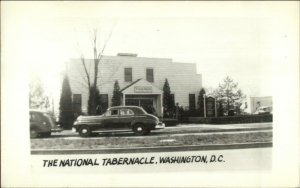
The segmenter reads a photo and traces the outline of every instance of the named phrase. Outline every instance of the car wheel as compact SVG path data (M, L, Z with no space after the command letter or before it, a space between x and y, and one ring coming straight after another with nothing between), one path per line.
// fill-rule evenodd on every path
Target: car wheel
M149 130L145 128L146 127L141 124L136 124L138 125L135 125L133 130L135 134L139 136L148 134L151 132Z
M38 133L36 129L30 129L30 138L37 138L39 134Z
M87 126L84 126L80 127L79 131L79 135L82 137L89 137L91 135L91 131L89 127Z

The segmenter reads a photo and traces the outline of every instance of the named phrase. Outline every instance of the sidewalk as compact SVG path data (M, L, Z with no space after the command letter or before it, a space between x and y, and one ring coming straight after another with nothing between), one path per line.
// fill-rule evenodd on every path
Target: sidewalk
M241 131L271 130L273 128L272 123L254 123L250 124L231 124L221 125L201 124L180 124L176 126L169 127L165 127L165 129L164 129L153 131L153 133L177 134L180 133L199 133L220 132ZM52 135L67 136L78 136L78 133L75 133L70 130L65 130L60 133L52 133Z
M268 122L266 123L256 123L238 124L204 124L180 124L176 126L172 127L175 128L181 128L186 127L184 128L191 127L200 127L205 128L222 129L233 129L240 128L238 129L255 128L271 128L273 127L273 123Z

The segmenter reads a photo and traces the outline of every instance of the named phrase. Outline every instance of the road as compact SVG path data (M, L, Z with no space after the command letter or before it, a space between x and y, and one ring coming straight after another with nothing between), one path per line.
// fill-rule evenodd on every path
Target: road
M242 124L220 125L204 125L206 124L179 125L175 127L166 127L165 129L154 131L149 136L135 136L132 132L118 133L100 133L88 138L82 138L76 133L69 131L64 131L60 133L54 133L50 138L44 138L32 139L31 142L32 154L86 154L131 153L137 153L141 152L145 153L154 152L160 152L206 150L234 149L247 148L251 148L272 147L272 123L257 123L255 124Z
M253 131L257 131L272 130L272 123L253 123L249 124L230 124L222 125L200 124L180 124L176 126L172 127L166 127L165 129L153 131L150 135L152 138L152 136L175 135L193 134L202 133L219 133L232 132ZM78 136L78 133L75 133L70 130L64 130L63 132L57 133L52 133L52 137L48 139L63 138L61 137L68 139L95 139L95 137L86 138L82 138ZM126 132L124 133L100 133L96 136L114 137L116 136L119 137L135 137L133 133L131 132ZM44 139L46 138L42 138L40 139Z

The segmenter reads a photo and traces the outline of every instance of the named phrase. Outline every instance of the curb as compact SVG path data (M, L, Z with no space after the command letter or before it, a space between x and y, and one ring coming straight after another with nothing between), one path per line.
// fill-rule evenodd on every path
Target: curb
M31 154L34 155L52 155L75 154L109 154L132 153L138 153L161 152L168 152L189 151L193 151L216 150L238 149L242 149L261 148L272 147L273 146L272 142L261 142L257 143L252 143L230 144L209 145L205 145L173 146L151 147L124 148L120 148L98 149L55 149L35 150L31 150Z
M270 127L264 127L260 128L236 128L220 129L215 129L199 130L201 131L195 133L217 133L228 132L236 131L238 133L244 131L256 131L263 130L261 131L267 130L271 130L274 128ZM164 132L164 134L168 135L172 134L176 135L177 134L182 134L180 133L168 132ZM78 136L78 134L77 134L71 133L73 134L64 135L67 136ZM194 133L196 132L192 131L192 132L187 131L187 132L184 133ZM155 131L152 133L156 134L154 133L159 133L159 131ZM129 130L128 132L130 132Z

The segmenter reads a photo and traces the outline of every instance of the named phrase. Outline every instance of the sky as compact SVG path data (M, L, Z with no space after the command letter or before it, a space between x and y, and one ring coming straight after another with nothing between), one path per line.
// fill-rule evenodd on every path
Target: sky
M109 39L103 55L115 55L119 53L135 53L142 57L172 58L174 62L197 63L197 74L202 74L203 86L209 90L216 88L226 76L230 76L239 86L247 96L272 96L273 92L272 85L273 74L272 74L274 54L283 56L282 48L277 50L274 46L279 39L281 45L286 40L287 34L282 25L277 20L275 15L282 14L277 7L270 8L265 4L246 2L201 2L105 2L45 2L13 3L5 2L2 13L4 29L2 33L4 44L20 53L16 61L23 61L29 74L39 73L45 83L46 90L51 94L59 98L60 83L64 64L68 59L80 57L80 50L84 53L85 57L92 57L92 45L91 38L93 29L97 28L100 43L99 48L103 46L105 40ZM5 43L6 39L12 39L9 43ZM111 38L107 37L112 33Z

